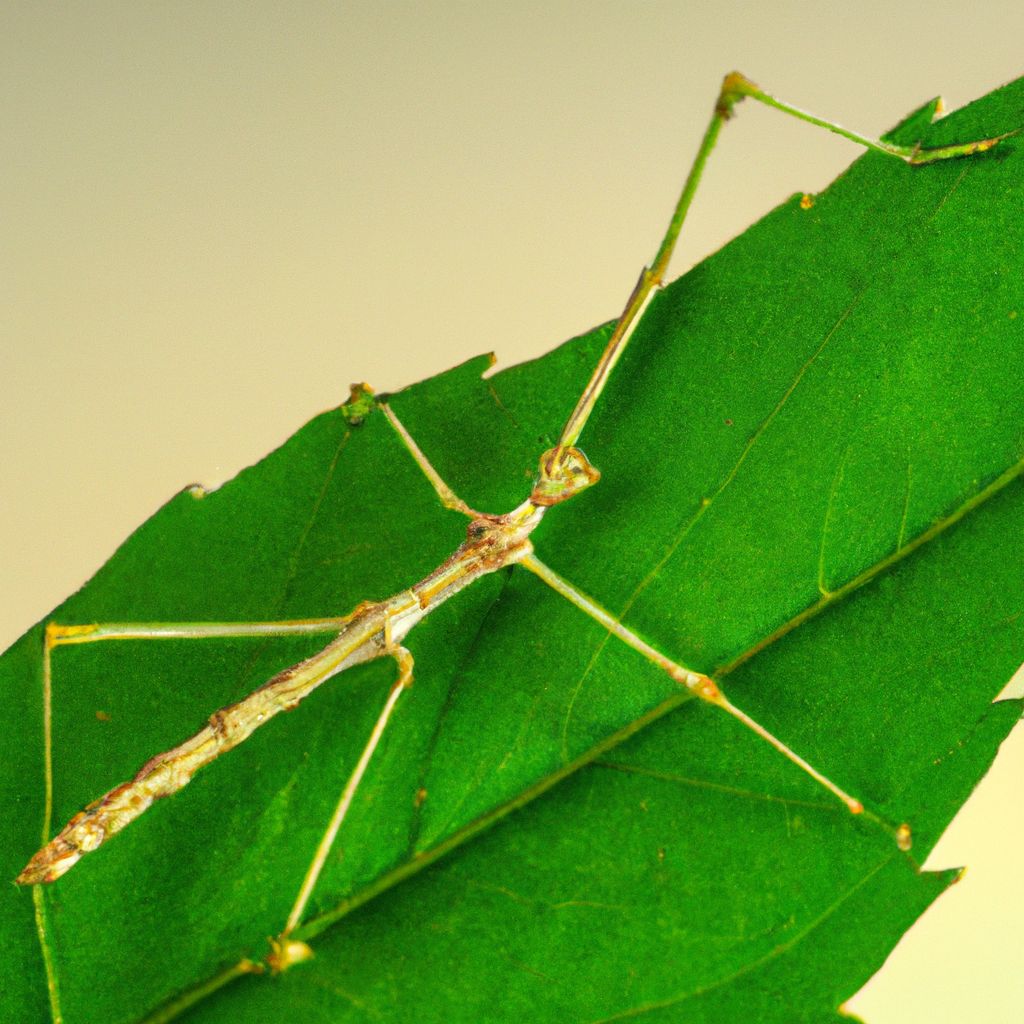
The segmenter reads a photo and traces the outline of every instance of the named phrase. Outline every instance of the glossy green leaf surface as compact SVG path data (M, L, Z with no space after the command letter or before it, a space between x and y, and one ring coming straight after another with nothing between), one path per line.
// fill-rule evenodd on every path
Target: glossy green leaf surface
M305 917L316 958L277 978L250 976L207 992L203 987L244 958L260 959L285 920L309 860L395 674L388 661L351 669L208 768L40 895L7 887L0 902L10 952L0 968L3 1019L47 1021L50 1001L39 923L64 1022L469 1020L826 1021L878 966L901 934L952 879L916 867L993 758L1021 709L991 702L1024 657L1024 283L1024 144L1014 138L982 157L917 168L868 154L809 206L793 199L665 291L650 308L581 441L603 481L549 514L533 537L538 556L674 660L718 676L734 699L880 815L915 828L909 856L873 821L856 819L764 744L717 712L684 699L671 680L521 568L495 573L446 604L409 634L417 677L369 771ZM53 612L54 621L263 620L344 614L361 600L383 598L424 576L460 543L465 520L445 509L381 413L352 424L339 409L316 418L266 459L211 495L181 494L142 526L84 589ZM52 705L53 826L200 727L208 715L317 647L314 642L255 640L84 644L55 652ZM553 443L603 344L601 328L536 361L481 379L485 357L395 395L392 406L450 485L475 508L504 512L527 496L540 453ZM0 665L0 690L16 726L4 734L1 785L10 824L0 866L12 879L40 842L45 804L40 629L13 646ZM1024 84L1017 83L930 127L924 111L901 128L901 140L935 144L996 134L1024 124Z

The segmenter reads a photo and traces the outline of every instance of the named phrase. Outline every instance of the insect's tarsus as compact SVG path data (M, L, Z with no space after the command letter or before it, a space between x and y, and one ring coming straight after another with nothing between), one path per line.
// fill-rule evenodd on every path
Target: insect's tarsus
M140 814L156 799L180 790L196 770L235 746L272 715L294 706L323 682L354 664L387 655L396 658L400 670L371 734L345 786L308 869L292 909L267 961L271 969L282 970L307 956L309 947L293 937L360 783L403 691L412 681L412 656L400 645L407 632L439 604L484 575L520 562L619 638L662 667L698 697L727 711L806 771L857 814L864 807L728 701L714 680L679 665L646 643L534 557L530 536L549 507L567 500L597 481L599 475L576 445L617 362L665 278L675 245L717 137L741 100L749 98L909 164L922 164L984 152L1014 133L936 148L908 147L864 136L794 107L765 92L739 72L731 72L724 79L709 122L654 259L644 268L576 405L566 421L556 446L541 456L538 478L527 500L502 516L478 513L458 497L438 473L384 400L375 399L367 386L358 386L342 411L351 425L380 407L445 505L470 517L466 540L430 576L385 600L360 604L349 616L298 623L113 624L80 626L48 625L44 641L44 716L47 787L43 845L16 879L20 884L50 883ZM115 788L75 816L54 838L47 840L50 826L49 681L52 652L56 646L105 640L287 635L333 631L334 639L315 655L277 675L244 700L215 712L204 729L176 748L150 760L131 781ZM865 814L890 830L903 850L910 846L910 827L889 825L869 811Z

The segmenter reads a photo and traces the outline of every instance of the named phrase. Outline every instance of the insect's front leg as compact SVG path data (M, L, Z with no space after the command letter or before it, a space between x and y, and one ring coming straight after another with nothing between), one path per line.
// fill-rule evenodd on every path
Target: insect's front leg
M652 298L663 285L679 235L722 127L733 117L738 103L749 98L805 122L839 135L872 150L914 165L924 164L984 152L1005 139L1017 134L1020 129L998 136L935 148L909 147L886 142L847 129L835 122L819 117L781 100L764 91L744 75L735 71L725 75L710 119L657 252L649 267L644 268L617 322L594 371L562 431L559 448L575 445L613 370Z

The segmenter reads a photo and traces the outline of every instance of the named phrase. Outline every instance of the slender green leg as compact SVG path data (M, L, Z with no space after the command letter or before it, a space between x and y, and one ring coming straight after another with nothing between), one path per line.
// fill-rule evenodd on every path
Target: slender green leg
M479 518L480 514L463 501L443 479L387 403L383 402L377 403L433 487L443 505L447 508L463 513L472 519Z
M272 952L267 961L273 971L280 972L312 956L312 950L303 942L291 938L291 933L301 924L302 916L373 755L378 746L401 694L411 686L413 677L413 655L404 647L391 645L390 652L399 665L399 675L392 687L366 744L340 796L331 818L312 859L282 933L271 941Z
M865 813L862 802L845 791L795 752L787 745L731 702L712 678L679 665L635 634L595 601L584 594L533 555L528 555L521 563L554 590L607 629L612 634L659 667L696 697L726 712L759 737L767 742L820 785L840 800L852 814ZM893 834L901 850L909 850L911 843L911 833L908 824L894 826L870 812L870 817Z
M653 295L661 288L681 229L691 205L708 159L716 143L722 127L733 115L736 104L748 97L811 124L824 128L873 150L915 165L984 152L1017 131L986 139L930 149L896 145L862 135L797 108L766 93L739 72L732 72L725 76L714 110L660 246L651 265L643 269L590 380L564 426L558 446L549 453L550 472L554 473L566 450L575 445L599 396Z
M914 165L919 165L957 157L969 156L989 149L1001 141L1018 133L1019 129L989 138L933 148L922 148L919 144L912 146L903 146L868 137L810 113L783 101L765 92L739 72L731 72L724 80L719 103L724 107L726 117L730 116L735 103L744 98L749 97L808 123L825 129L878 152L896 157Z
M299 620L281 620L257 622L127 622L78 625L47 624L44 650L51 650L55 647L113 640L138 640L239 638L267 636L302 635L315 635L335 632L352 617L345 616Z

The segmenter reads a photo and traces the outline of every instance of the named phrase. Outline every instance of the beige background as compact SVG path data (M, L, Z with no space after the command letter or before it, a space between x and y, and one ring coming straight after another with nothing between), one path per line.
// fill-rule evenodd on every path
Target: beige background
M736 66L787 99L874 133L940 90L954 107L1023 72L1024 9L1015 1L971 5L969 16L940 3L825 3L469 4L185 3L5 4L0 27L3 265L0 277L0 440L0 648L85 580L124 536L183 484L221 482L274 446L314 413L339 402L354 379L393 389L489 348L506 364L525 359L617 312L641 263L650 256L724 71ZM1024 1000L1018 919L1024 907L1018 849L1024 828L1014 783L1024 769L1020 750L990 781L933 864L972 864L967 878L912 932L853 1008L873 1022L1018 1021ZM855 147L761 109L744 108L716 154L675 267L681 272L794 190L816 191L858 154Z

